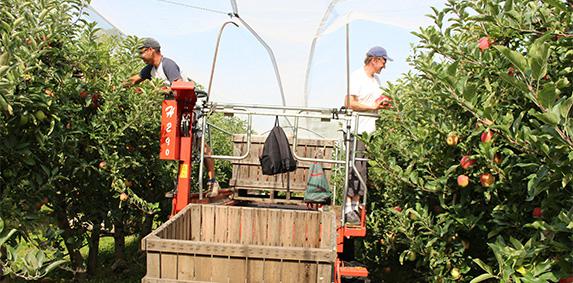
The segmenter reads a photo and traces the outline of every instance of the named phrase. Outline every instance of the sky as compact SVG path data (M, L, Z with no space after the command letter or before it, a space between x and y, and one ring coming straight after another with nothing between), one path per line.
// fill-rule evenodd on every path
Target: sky
M402 0L398 1L380 0L266 0L237 0L237 11L241 18L268 44L275 56L283 88L281 92L269 54L244 25L235 19L239 26L227 25L222 35L211 93L211 101L248 104L283 105L283 96L287 105L330 108L338 108L342 105L346 90L346 58L345 25L348 21L349 37L350 71L360 68L366 52L370 47L378 45L387 49L389 56L393 59L381 73L380 78L383 85L388 81L394 81L412 68L405 62L416 39L410 32L432 23L425 15L431 13L430 6L443 7L445 0ZM223 23L232 19L226 14L234 10L230 0L92 0L91 5L102 17L125 34L141 37L153 37L161 43L163 55L172 59L179 65L185 75L207 87L209 80L218 32ZM316 43L309 73L310 77L308 92L304 87L312 42L315 37ZM319 30L319 25L324 19L324 26ZM325 13L330 6L330 13Z

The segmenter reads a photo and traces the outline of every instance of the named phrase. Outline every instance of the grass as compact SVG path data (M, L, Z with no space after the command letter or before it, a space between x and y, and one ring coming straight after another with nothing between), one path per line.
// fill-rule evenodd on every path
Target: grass
M87 279L80 281L91 283L123 283L140 282L144 276L146 271L146 261L145 254L139 250L140 246L136 235L125 237L126 247L126 267L117 271L112 270L112 266L115 262L114 249L114 239L110 236L102 237L100 240L97 269L95 275ZM41 282L71 282L73 276L71 272L60 269L50 274ZM89 251L87 246L80 250L83 257L86 259Z

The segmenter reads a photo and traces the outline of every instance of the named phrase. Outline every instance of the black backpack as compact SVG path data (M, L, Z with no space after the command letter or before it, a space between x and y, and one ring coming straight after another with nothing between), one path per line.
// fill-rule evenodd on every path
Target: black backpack
M288 140L282 128L279 125L278 118L277 116L274 127L265 141L263 151L259 159L261 164L263 175L272 175L294 171L297 167L297 162L294 158L289 146Z

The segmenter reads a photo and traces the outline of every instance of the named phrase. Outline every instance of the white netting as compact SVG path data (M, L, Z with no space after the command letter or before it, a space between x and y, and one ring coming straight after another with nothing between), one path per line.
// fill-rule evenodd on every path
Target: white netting
M284 92L281 91L268 53L243 24L236 28L229 25L223 34L211 95L213 101L282 105L284 100L288 106L337 107L342 105L346 90L345 25L350 22L350 42L351 70L360 66L366 49L374 45L382 45L389 51L389 55L395 59L381 75L382 81L396 79L399 74L408 70L405 60L409 50L409 44L415 39L408 33L431 20L423 15L431 13L430 6L441 6L444 0L403 0L399 1L379 0L295 0L283 1L237 0L236 8L240 17L269 45L275 56ZM141 37L154 37L161 42L164 55L173 59L181 66L185 73L206 86L209 79L217 34L222 24L231 19L227 13L233 13L233 2L228 0L201 1L197 0L93 0L90 5L104 18L123 32Z

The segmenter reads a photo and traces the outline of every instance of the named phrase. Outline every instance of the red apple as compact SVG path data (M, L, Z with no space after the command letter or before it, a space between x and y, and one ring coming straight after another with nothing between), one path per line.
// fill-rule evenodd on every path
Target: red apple
M560 279L559 282L560 283L573 283L573 276L571 276L569 277Z
M394 210L398 212L401 212L402 210L403 209L399 206L395 206L397 207L394 207Z
M513 67L509 67L507 71L507 74L512 77L515 76L515 69Z
M392 108L392 98L389 97L384 95L382 95L376 99L375 102L375 103L380 105L381 108Z
M93 94L91 97L92 104L91 105L92 108L99 108L101 104L101 99L100 101L101 96L98 94Z
M478 44L479 49L483 52L484 51L490 48L491 42L489 36L487 36L479 39Z
M101 161L99 164L99 168L101 169L105 169L107 164L106 161Z
M495 177L490 173L485 173L480 176L480 182L482 186L486 187L490 187L495 181Z
M473 165L474 163L475 165L476 160L472 159L470 159L470 157L466 155L461 158L460 164L463 169L467 169Z
M491 130L487 129L481 135L481 140L483 143L487 143L491 141L493 137L493 132Z
M81 91L79 94L82 99L84 99L88 97L89 95L90 94L86 91Z
M462 188L467 186L469 183L469 177L465 175L459 175L457 178L457 180L458 186L462 187Z
M452 132L448 134L446 141L449 146L456 146L458 144L459 140L459 138L457 134Z
M532 212L532 216L535 218L541 218L543 216L543 212L541 208L539 207L535 207Z

